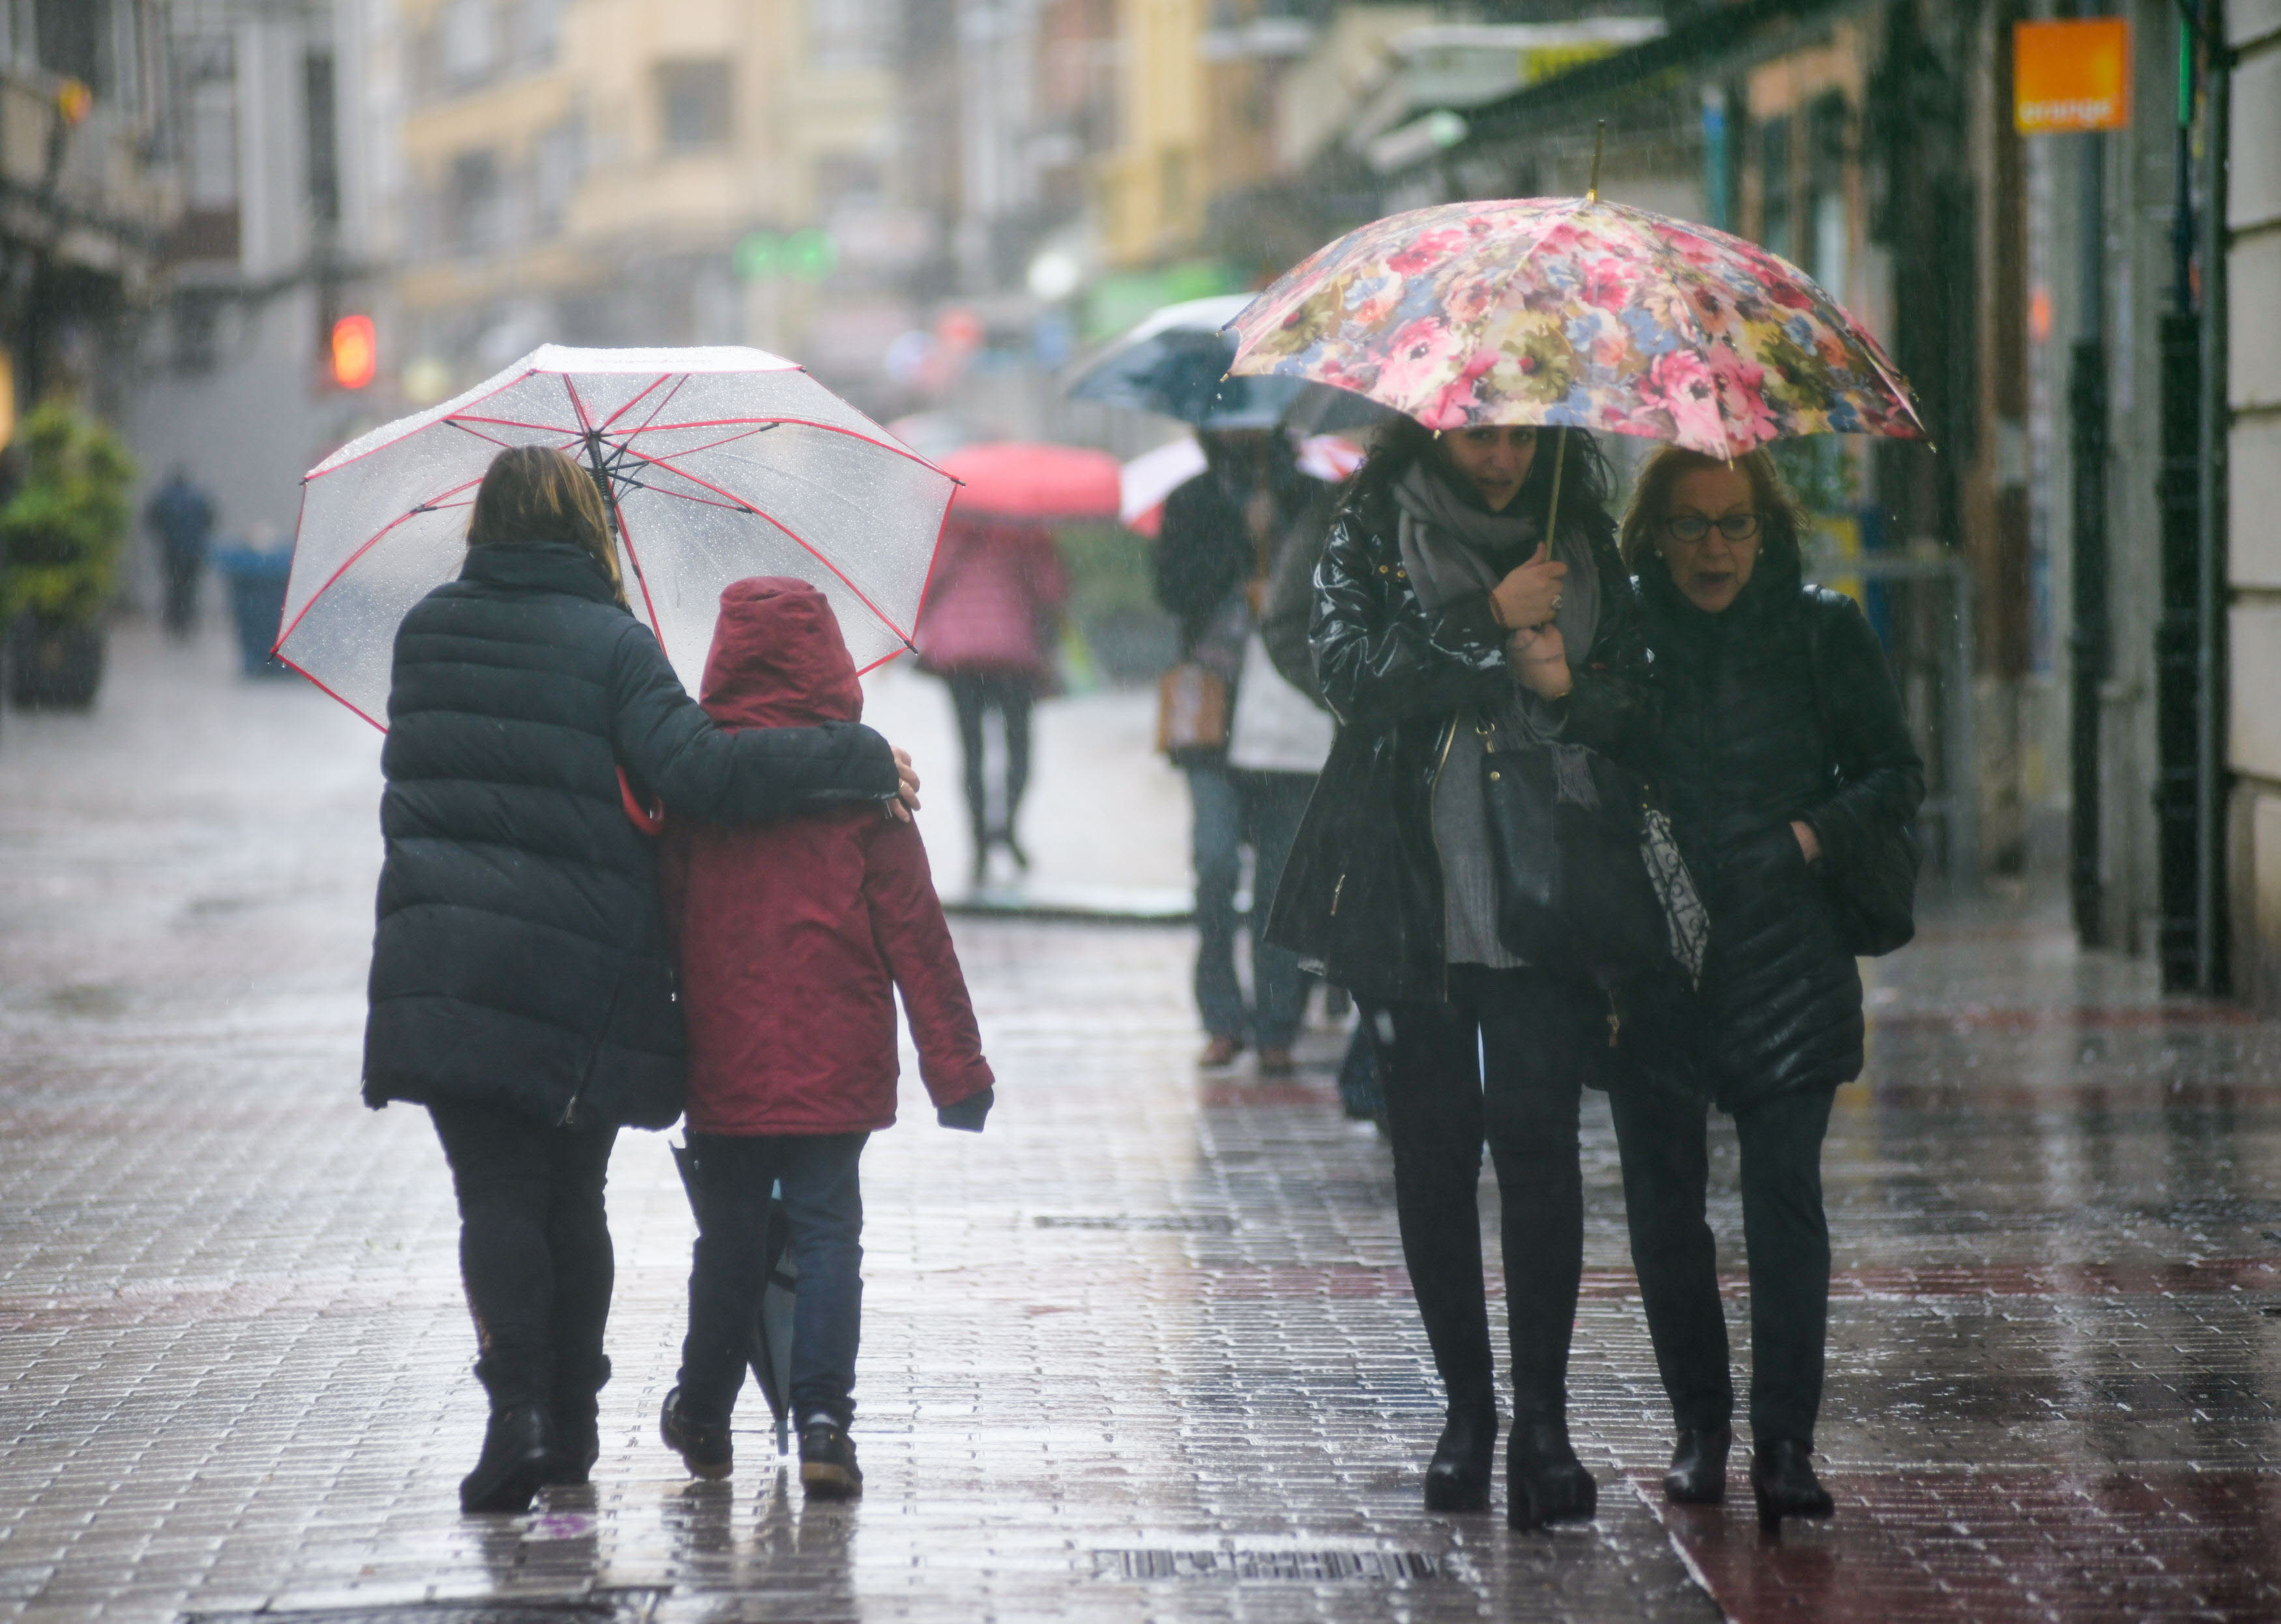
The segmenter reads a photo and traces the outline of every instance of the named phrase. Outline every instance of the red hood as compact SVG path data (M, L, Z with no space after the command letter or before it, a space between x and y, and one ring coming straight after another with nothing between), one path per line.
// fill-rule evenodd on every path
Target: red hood
M733 583L722 592L721 609L701 684L700 703L717 722L731 727L801 726L824 722L860 720L862 692L832 609L822 593L805 581L789 577L753 577Z

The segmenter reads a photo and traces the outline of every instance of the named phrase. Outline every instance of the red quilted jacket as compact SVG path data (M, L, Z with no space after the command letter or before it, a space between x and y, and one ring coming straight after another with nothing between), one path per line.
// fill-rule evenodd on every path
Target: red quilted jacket
M666 814L660 865L667 910L677 940L689 1044L687 1125L692 1132L734 1135L828 1133L885 1128L894 1121L899 1067L894 991L901 988L927 1091L939 1108L992 1086L970 1003L916 829L869 802L762 825L721 827ZM792 726L860 719L862 693L831 608L818 590L798 579L755 576L725 589L700 702L725 728Z

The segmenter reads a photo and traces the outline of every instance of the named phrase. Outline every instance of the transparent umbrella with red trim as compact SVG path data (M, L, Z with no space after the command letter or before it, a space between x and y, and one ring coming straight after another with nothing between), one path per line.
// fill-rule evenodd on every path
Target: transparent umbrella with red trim
M858 668L867 670L909 647L955 481L785 359L741 348L584 350L546 345L456 398L372 431L334 453L307 475L276 655L375 725L384 725L394 630L413 604L460 569L469 507L490 460L505 446L549 444L580 459L607 487L633 612L653 630L685 685L696 692L723 586L751 575L793 575L810 581L830 599Z

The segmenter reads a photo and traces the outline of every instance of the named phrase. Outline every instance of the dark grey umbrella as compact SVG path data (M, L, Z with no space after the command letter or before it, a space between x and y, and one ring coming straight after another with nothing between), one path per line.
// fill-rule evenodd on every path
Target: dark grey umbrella
M771 1411L777 1451L784 1455L789 1444L790 1366L798 1272L789 1250L789 1220L779 1184L772 1187L763 1233L764 1286L746 1340L748 1365ZM686 1145L673 1143L670 1148L693 1213L699 1202L692 1171L692 1153Z
M1272 377L1230 377L1226 375L1236 352L1234 336L1220 329L1251 303L1251 295L1237 294L1188 301L1159 309L1077 371L1065 391L1071 398L1162 414L1208 429L1264 429L1275 427L1291 403L1304 392L1304 382Z

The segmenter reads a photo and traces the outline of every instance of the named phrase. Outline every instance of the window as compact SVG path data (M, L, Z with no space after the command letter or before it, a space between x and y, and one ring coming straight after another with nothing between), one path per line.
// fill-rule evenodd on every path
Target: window
M533 69L544 68L553 61L561 43L564 0L514 0L514 55L518 66Z
M488 149L459 153L451 162L445 189L443 228L446 247L460 253L477 253L497 245L503 239L505 194L497 155Z
M499 66L500 49L498 8L494 0L447 0L439 19L438 57L441 75L447 87L465 87L486 77Z
M893 0L808 0L809 59L819 68L840 70L875 68L888 66L891 33L889 14Z
M1759 239L1769 251L1793 262L1797 257L1791 169L1791 122L1787 116L1770 119L1760 127L1761 227Z
M304 56L304 113L308 167L306 182L311 220L323 232L337 229L341 216L341 191L336 127L335 58L330 50L311 50Z
M533 159L533 202L537 230L549 235L560 230L584 168L584 132L582 120L573 117L541 133L537 142Z
M661 62L655 69L662 140L668 149L684 150L720 144L729 140L731 126L731 67L729 62L715 59Z
M50 73L78 79L100 94L109 89L104 72L107 27L112 21L112 7L99 0L35 0L34 33L41 66Z
M1833 94L1820 98L1810 110L1808 126L1806 217L1812 236L1805 269L1827 290L1841 300L1845 298L1850 254L1851 225L1845 182L1850 114L1844 97Z

